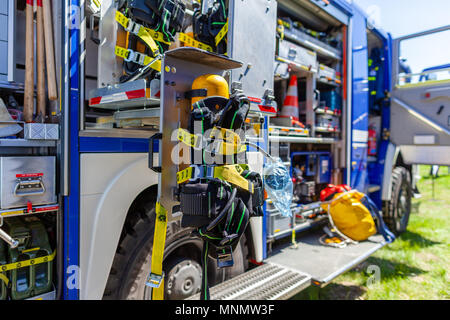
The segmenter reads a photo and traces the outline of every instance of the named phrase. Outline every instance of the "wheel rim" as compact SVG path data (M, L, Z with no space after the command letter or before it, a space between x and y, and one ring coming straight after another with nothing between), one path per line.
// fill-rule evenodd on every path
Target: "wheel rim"
M186 259L174 265L171 269L167 271L165 278L165 294L164 298L167 300L181 300L189 297L200 291L201 287L202 273L200 264L193 260ZM146 289L145 296L147 299L151 298L151 289Z

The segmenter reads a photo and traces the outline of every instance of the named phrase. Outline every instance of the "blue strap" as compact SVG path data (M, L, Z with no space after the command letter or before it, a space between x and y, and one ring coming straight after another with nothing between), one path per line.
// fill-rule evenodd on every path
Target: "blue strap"
M377 223L377 228L378 232L382 235L387 243L392 243L395 239L396 238L394 234L390 231L384 222L384 221L377 207L373 201L366 195L366 196L361 199L361 202L367 207L371 214L374 219L376 219Z

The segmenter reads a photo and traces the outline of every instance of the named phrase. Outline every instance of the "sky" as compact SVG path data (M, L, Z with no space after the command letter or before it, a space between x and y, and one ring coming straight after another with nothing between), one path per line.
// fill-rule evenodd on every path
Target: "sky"
M410 34L432 29L450 24L450 0L353 0L362 9L370 16L377 26L388 32L395 38ZM424 68L450 63L450 30L424 37L408 40L401 43L401 56L407 59L413 73L421 72Z

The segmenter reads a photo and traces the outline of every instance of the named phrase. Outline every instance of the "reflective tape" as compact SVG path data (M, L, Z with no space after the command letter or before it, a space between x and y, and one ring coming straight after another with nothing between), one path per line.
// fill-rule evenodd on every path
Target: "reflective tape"
M198 41L188 35L184 33L179 33L179 41L187 45L188 46L197 48L205 50L209 52L213 52L213 51L212 47L208 45Z
M122 47L116 46L115 49L115 54L119 57L123 58L126 62L127 61L133 62L142 66L147 66L148 64L153 63L150 67L155 70L159 72L161 71L161 62L160 60L153 62L155 60L155 59L144 54L131 50Z
M220 31L219 32L215 38L215 41L216 47L228 32L228 19L227 21Z
M43 256L45 257L40 257L33 259L2 265L0 265L0 272L4 272L18 269L31 266L49 262L53 261L56 255L56 249L51 255Z

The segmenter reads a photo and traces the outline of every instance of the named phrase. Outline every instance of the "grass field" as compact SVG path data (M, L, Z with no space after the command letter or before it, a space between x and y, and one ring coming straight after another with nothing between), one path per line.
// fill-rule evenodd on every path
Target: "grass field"
M434 180L434 199L432 191L432 180L429 174L431 166L419 166L421 178L417 185L422 195L422 199L413 199L413 208L409 222L408 230L393 243L380 250L367 260L356 268L340 276L326 287L321 289L311 287L300 294L294 299L359 299L363 300L396 299L450 299L450 177L447 167L440 168L439 177ZM376 273L371 270L379 270L379 279L375 277Z

